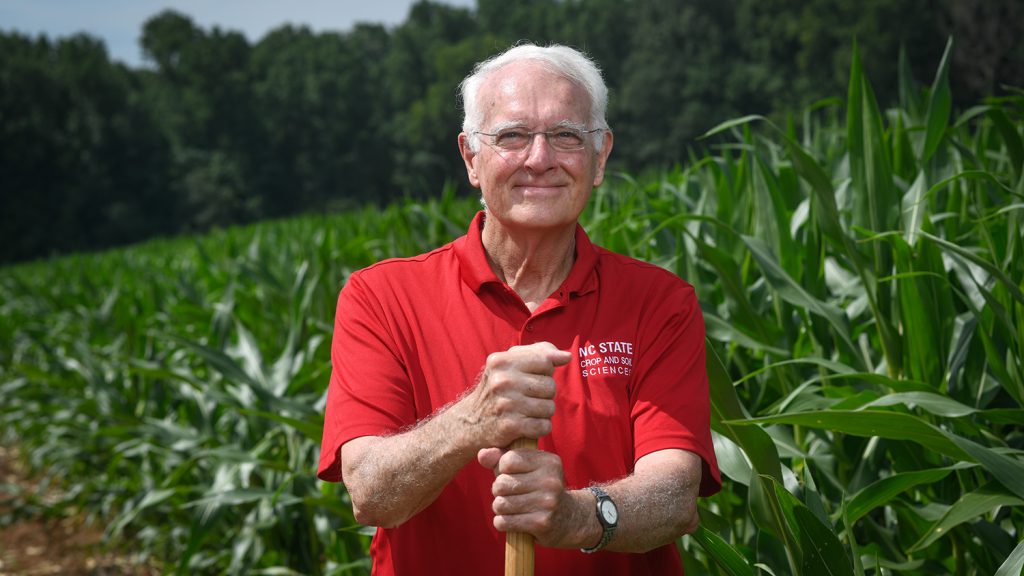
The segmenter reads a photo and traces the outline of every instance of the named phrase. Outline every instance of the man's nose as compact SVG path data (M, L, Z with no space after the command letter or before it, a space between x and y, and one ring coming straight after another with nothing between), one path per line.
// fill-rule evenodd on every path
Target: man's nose
M525 163L527 168L535 171L546 169L554 165L556 152L548 140L548 135L542 132L534 133L532 139L527 148L527 155Z

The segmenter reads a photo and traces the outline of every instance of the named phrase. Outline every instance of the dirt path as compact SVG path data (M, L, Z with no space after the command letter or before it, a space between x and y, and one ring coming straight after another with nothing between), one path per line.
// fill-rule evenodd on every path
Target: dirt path
M132 564L126 557L107 550L103 542L103 526L87 525L83 516L51 518L25 517L18 513L15 499L17 492L33 490L35 485L19 465L16 452L8 447L0 446L0 576L35 576L50 575L73 576L152 576L160 573L151 566Z

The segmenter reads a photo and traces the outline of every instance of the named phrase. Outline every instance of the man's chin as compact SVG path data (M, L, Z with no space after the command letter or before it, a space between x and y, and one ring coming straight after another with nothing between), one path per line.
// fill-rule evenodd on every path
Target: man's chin
M551 230L575 225L579 214L572 214L567 211L563 209L555 211L550 209L512 210L499 219L507 229L533 230Z

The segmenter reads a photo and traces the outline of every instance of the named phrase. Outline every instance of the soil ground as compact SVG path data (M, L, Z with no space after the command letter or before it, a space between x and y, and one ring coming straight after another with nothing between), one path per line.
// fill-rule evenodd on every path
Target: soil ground
M16 500L17 494L35 491L36 485L19 464L16 450L0 445L0 576L37 576L50 575L73 576L153 576L161 573L152 566L131 563L125 555L114 552L103 542L103 527L87 523L83 515L64 517L31 517L20 513Z

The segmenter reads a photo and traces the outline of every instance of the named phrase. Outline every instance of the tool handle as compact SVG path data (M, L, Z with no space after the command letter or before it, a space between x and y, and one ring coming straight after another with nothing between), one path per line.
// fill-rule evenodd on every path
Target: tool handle
M528 533L508 532L506 536L505 559L505 576L534 576L534 540L532 535ZM521 438L511 444L511 449L537 449L537 439Z

